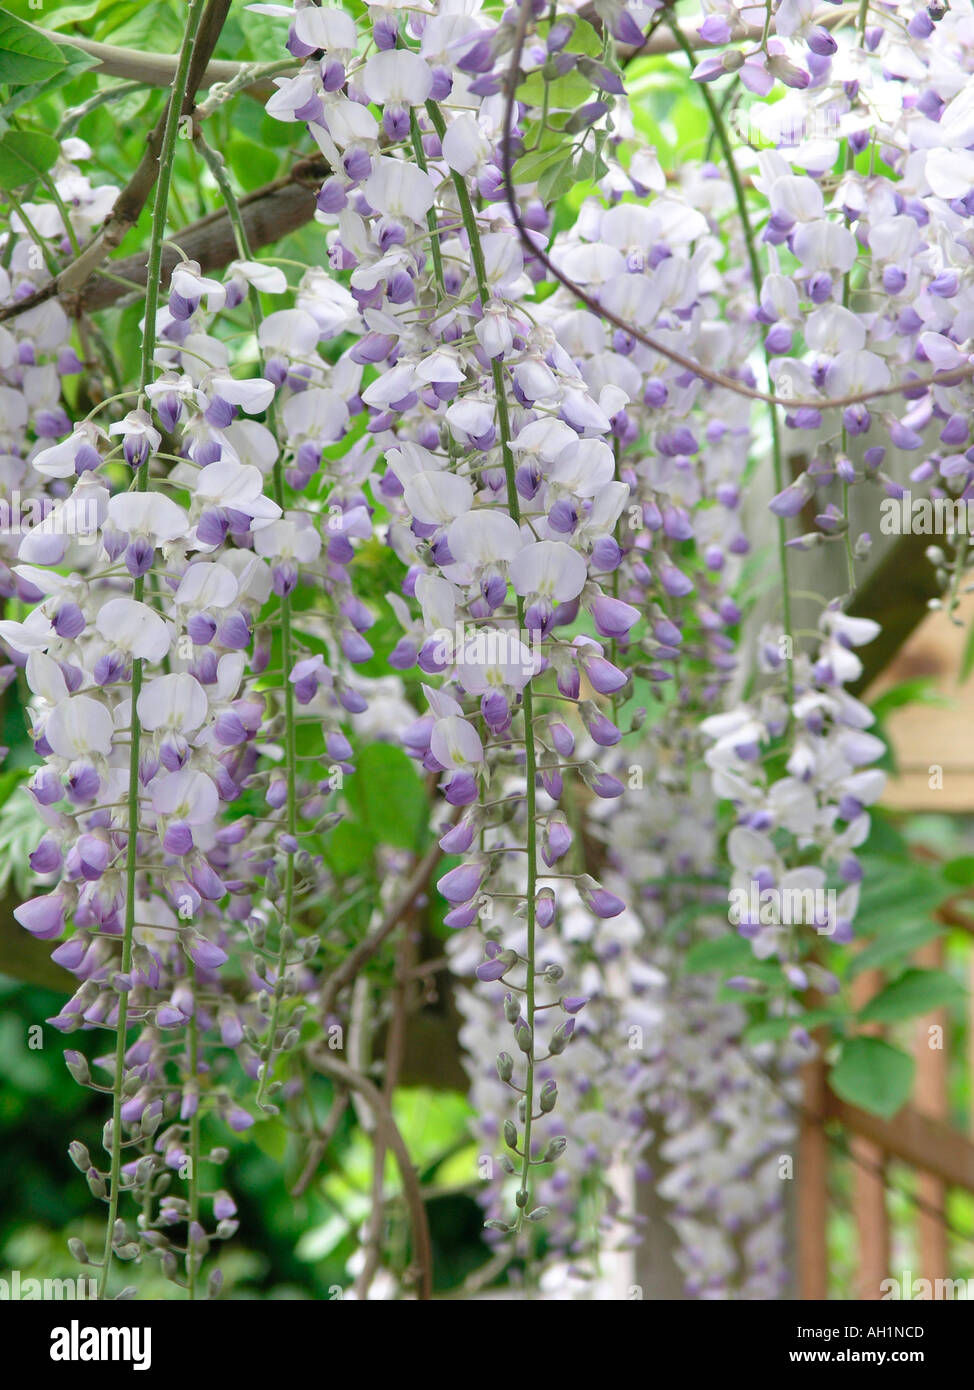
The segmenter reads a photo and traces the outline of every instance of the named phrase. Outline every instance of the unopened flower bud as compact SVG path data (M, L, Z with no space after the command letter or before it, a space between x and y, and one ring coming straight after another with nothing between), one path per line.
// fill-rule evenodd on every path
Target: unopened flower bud
M67 1050L64 1054L66 1064L71 1075L78 1084L88 1085L91 1079L89 1066L86 1058L81 1053L74 1050Z
M92 1166L89 1152L87 1148L81 1141L73 1140L69 1146L68 1153L71 1160L79 1171L85 1172Z

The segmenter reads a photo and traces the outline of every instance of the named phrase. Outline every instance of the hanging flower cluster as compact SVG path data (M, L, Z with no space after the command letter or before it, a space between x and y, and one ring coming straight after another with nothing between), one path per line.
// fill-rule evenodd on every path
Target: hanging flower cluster
M116 1108L104 1142L113 1159L106 1172L79 1143L71 1151L96 1196L109 1196L111 1216L102 1269L104 1291L112 1258L131 1259L142 1241L160 1255L164 1272L193 1288L208 1241L201 1198L211 1200L212 1232L221 1240L235 1231L233 1200L224 1192L204 1193L199 1182L201 1111L241 1132L255 1122L220 1058L235 1056L257 1084L257 1109L272 1109L274 1059L296 1045L301 1017L294 1000L315 985L305 964L318 948L314 937L297 938L298 875L312 867L300 840L327 811L353 754L341 723L365 705L344 674L347 664L372 653L362 634L373 618L348 590L349 536L368 534L366 510L351 485L345 506L360 515L347 527L343 511L327 542L329 517L281 507L282 477L297 488L306 483L309 441L317 464L323 446L344 434L349 413L323 362L312 364L317 328L295 377L279 353L287 338L290 310L263 320L257 335L268 377L236 371L221 333L221 315L241 303L249 285L275 295L287 288L282 272L241 258L219 282L185 260L173 271L169 302L155 314L145 385L134 408L106 428L93 413L54 445L40 415L21 470L54 482L51 514L17 541L10 573L21 597L37 600L25 620L3 619L0 631L31 692L32 739L41 764L27 786L46 829L29 862L48 889L16 909L17 921L37 938L60 942L52 957L78 979L78 990L51 1022L59 1029L106 1028L118 1035L117 1052L100 1060L115 1081L94 1084L81 1053L66 1054L78 1080L115 1093ZM290 596L314 575L328 600L306 637L290 627ZM317 728L314 751L299 770L294 756L298 710ZM117 1213L122 1190L143 1204L137 1235ZM283 420L283 440L252 417ZM186 1197L171 1194L173 1171L189 1183ZM183 1245L163 1235L176 1222L187 1231Z

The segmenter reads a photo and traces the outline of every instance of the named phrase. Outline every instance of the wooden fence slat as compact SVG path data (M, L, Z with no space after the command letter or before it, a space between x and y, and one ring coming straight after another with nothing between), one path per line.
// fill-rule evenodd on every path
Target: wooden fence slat
M853 1135L849 1141L852 1158L852 1196L857 1235L858 1266L856 1273L857 1298L862 1301L879 1300L882 1296L882 1284L889 1274L890 1258L889 1220L886 1204L885 1152L868 1138ZM865 970L854 979L852 990L852 1003L858 1011L881 989L883 976L880 970ZM861 1031L878 1035L883 1031L881 1025L867 1025Z
M938 1009L917 1019L915 1041L916 1074L913 1103L920 1113L939 1121L947 1121L949 1114L946 1041L947 1015L946 1009ZM921 1204L917 1212L917 1233L923 1277L932 1281L949 1277L949 1242L945 1223L946 1187L940 1176L921 1171L917 1175L917 1196ZM918 967L942 970L945 958L943 938L928 942L915 953Z
M828 1292L828 1140L819 1117L824 1113L827 1095L825 1065L820 1056L805 1064L802 1073L803 1095L803 1118L800 1126L797 1174L796 1221L799 1297L805 1300L825 1300Z

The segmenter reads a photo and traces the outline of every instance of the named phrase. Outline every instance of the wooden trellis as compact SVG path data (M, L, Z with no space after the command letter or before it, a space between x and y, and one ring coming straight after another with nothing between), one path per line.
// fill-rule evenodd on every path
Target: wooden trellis
M856 1297L865 1301L882 1298L882 1280L898 1275L891 1267L891 1233L886 1166L894 1158L917 1172L912 1198L918 1256L914 1276L931 1281L950 1279L950 1230L945 1209L948 1190L955 1186L974 1193L974 1142L949 1122L948 1069L952 1040L946 1011L939 1010L915 1020L913 1045L916 1067L913 1101L888 1121L847 1104L828 1089L825 1063L816 1059L805 1070L799 1157L797 1219L799 1297L824 1300L828 1290L829 1172L837 1150L851 1163L852 1203L857 1236ZM974 605L969 599L963 607L964 628L954 625L942 614L932 614L916 631L870 691L868 698L905 680L924 676L947 698L941 707L914 703L895 713L888 726L899 768L885 801L894 810L974 814L974 679L963 685L958 679ZM971 937L969 976L974 994L974 922L971 893L946 900L936 914L943 925L964 931ZM865 971L854 981L853 1004L859 1010L882 985L881 971ZM945 957L942 939L919 948L914 963L925 968L941 968ZM974 1022L968 1027L969 1065L974 1076ZM930 1027L942 1028L943 1047L930 1046Z

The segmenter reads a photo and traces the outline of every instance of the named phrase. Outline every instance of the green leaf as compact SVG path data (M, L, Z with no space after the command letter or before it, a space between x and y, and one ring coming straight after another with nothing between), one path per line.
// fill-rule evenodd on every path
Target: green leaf
M413 1161L420 1170L435 1166L456 1148L458 1136L464 1137L472 1116L472 1109L466 1097L452 1091L437 1091L424 1087L399 1087L393 1101L393 1114Z
M674 104L669 114L669 118L675 128L677 136L676 147L684 158L695 158L702 155L711 128L706 109L694 97L684 96Z
M962 987L948 972L937 970L910 969L890 984L866 1004L859 1015L862 1022L892 1023L961 1001L966 995Z
M673 940L677 936L695 920L701 916L714 915L714 904L710 902L690 902L681 907L668 916L665 926L662 939L668 942Z
M974 623L972 623L967 634L958 677L958 684L964 684L974 669Z
M834 1026L843 1020L844 1014L828 1009L818 1009L785 1017L762 1020L746 1029L743 1040L747 1044L752 1045L786 1038L794 1028L803 1028L809 1031L822 1026Z
M574 53L580 53L593 57L601 57L603 52L603 40L592 24L583 18L576 17L571 39L567 45L567 50Z
M5 10L0 9L0 84L19 86L45 81L65 65L65 60L58 47L44 35Z
M231 169L244 190L248 192L274 179L277 172L280 158L278 150L270 149L248 138L237 136L230 140L226 148L226 157Z
M688 973L706 973L716 971L724 973L743 971L753 963L754 958L748 943L738 935L729 933L724 936L696 943L687 954L685 966Z
M337 878L343 879L359 872L371 864L376 845L374 838L364 827L353 821L343 820L325 837L324 852L329 865Z
M117 315L114 339L114 349L117 360L122 362L139 360L142 338L140 324L144 316L144 307L141 300L125 307Z
M780 963L776 961L759 961L752 954L748 962L731 973L742 977L752 984L759 987L755 990L741 990L725 984L717 993L715 1002L740 1004L748 1000L760 1000L765 991L780 993L784 979Z
M36 132L16 131L10 130L0 137L0 188L15 189L33 181L45 173L54 165L59 153L58 142L50 136Z
M872 821L869 838L869 847L870 855L882 859L905 862L909 856L909 846L906 838L888 814L878 807L873 809Z
M530 151L515 162L512 172L515 184L535 182L546 168L565 159L569 151L568 142L563 142L556 147Z
M565 157L545 168L538 179L538 195L543 202L555 201L565 195L575 183L575 171L570 157Z
M966 887L974 886L974 855L962 855L954 858L945 863L942 867L943 876L949 883Z
M32 775L32 769L28 767L8 768L0 774L0 808L4 807L18 787Z
M893 711L914 704L922 704L937 707L947 707L951 702L937 690L928 676L919 676L900 682L871 702L870 707L878 720L883 720Z
M887 1119L892 1118L908 1100L912 1089L915 1066L913 1058L879 1039L858 1036L843 1043L840 1059L831 1072L829 1079L832 1090L847 1102Z
M345 782L347 798L358 819L377 843L408 849L418 849L428 816L428 803L422 781L409 757L399 748L391 744L374 744L357 751L355 761L356 772Z
M946 896L942 874L921 864L898 863L870 856L863 859L863 877L857 921L862 932L884 935L900 926L912 926L930 917Z
M608 172L608 166L599 151L586 148L582 152L575 167L575 179L578 183L589 181L597 181L605 176Z
M593 90L590 82L577 71L573 71L547 82L549 111L564 110L573 111L591 99ZM518 92L519 97L530 106L539 107L543 104L545 92L545 78L539 70L529 76Z
M51 93L81 76L81 74L97 64L97 60L80 50L66 45L60 45L58 52L65 57L64 65L50 77L18 89L0 109L0 116L5 116L25 105Z
M866 970L878 967L902 955L910 954L929 941L943 935L943 931L935 923L928 921L901 928L880 937L855 954L849 965L847 976L851 979Z
M261 1151L269 1156L279 1164L284 1160L287 1150L288 1132L281 1120L273 1119L255 1125L251 1130L249 1136Z
M44 30L49 31L58 31L70 25L85 21L94 17L100 9L107 8L112 0L87 0L87 3L46 5L44 16ZM35 14L40 6L35 2L32 6L30 0L21 0L15 7L20 12L31 11ZM24 17L30 20L31 16L28 12Z

